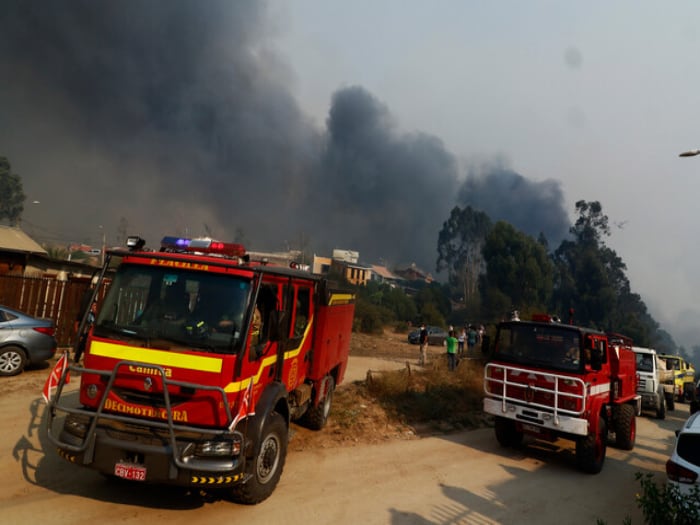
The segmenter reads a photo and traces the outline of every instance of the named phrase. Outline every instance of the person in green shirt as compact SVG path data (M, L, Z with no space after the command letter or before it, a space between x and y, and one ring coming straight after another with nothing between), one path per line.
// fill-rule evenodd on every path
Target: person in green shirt
M453 371L456 367L456 354L458 341L455 337L454 330L451 330L448 335L446 339L447 354L448 364L448 370Z

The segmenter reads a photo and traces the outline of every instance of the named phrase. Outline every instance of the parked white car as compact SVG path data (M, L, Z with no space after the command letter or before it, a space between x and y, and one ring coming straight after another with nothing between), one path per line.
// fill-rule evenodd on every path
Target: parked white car
M692 494L695 486L700 487L700 412L696 412L688 418L681 429L677 432L677 436L673 451L670 458L666 464L666 470L668 483L677 487L682 495L687 496Z

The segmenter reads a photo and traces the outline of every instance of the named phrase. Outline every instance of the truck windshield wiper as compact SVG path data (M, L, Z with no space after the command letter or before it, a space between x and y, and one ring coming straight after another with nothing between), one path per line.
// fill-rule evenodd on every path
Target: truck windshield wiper
M129 338L130 339L136 339L141 340L145 339L144 335L133 329L115 325L111 326L107 325L96 325L94 331L97 336L115 335L121 340Z

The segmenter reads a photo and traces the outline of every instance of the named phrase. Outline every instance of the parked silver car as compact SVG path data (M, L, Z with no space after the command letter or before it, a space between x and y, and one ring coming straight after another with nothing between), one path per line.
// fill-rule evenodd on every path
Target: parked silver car
M55 338L55 324L52 320L36 318L22 312L2 306L0 306L0 376L10 376L20 374L28 364L35 364L53 358L57 348L57 342Z

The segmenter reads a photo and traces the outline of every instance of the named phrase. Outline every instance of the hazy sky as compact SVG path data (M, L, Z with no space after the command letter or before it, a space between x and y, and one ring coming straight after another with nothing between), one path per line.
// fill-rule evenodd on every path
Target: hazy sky
M497 159L530 180L559 180L571 220L576 200L599 200L610 219L613 233L607 242L626 262L633 291L640 294L653 315L682 344L700 344L700 201L700 157L679 159L678 152L700 146L700 6L697 2L600 1L584 2L536 1L479 2L461 0L432 2L295 0L279 9L280 44L296 78L292 91L304 110L322 124L328 111L328 94L340 86L360 84L387 104L404 131L418 130L437 136L460 161L463 175L471 166Z
M700 67L700 5L696 2L425 1L291 0L278 2L174 1L53 2L5 0L0 18L0 150L23 180L28 199L24 226L38 237L95 242L103 230L113 239L121 216L128 220L130 232L157 238L167 233L211 234L225 239L242 232L253 249L275 249L307 239L318 253L334 248L357 249L366 261L415 262L434 272L437 232L454 205L483 205L493 218L506 218L528 233L546 232L553 246L566 234L577 200L599 200L613 227L607 243L626 262L632 288L680 345L700 344L699 272L700 158L678 158L680 151L700 147Z

